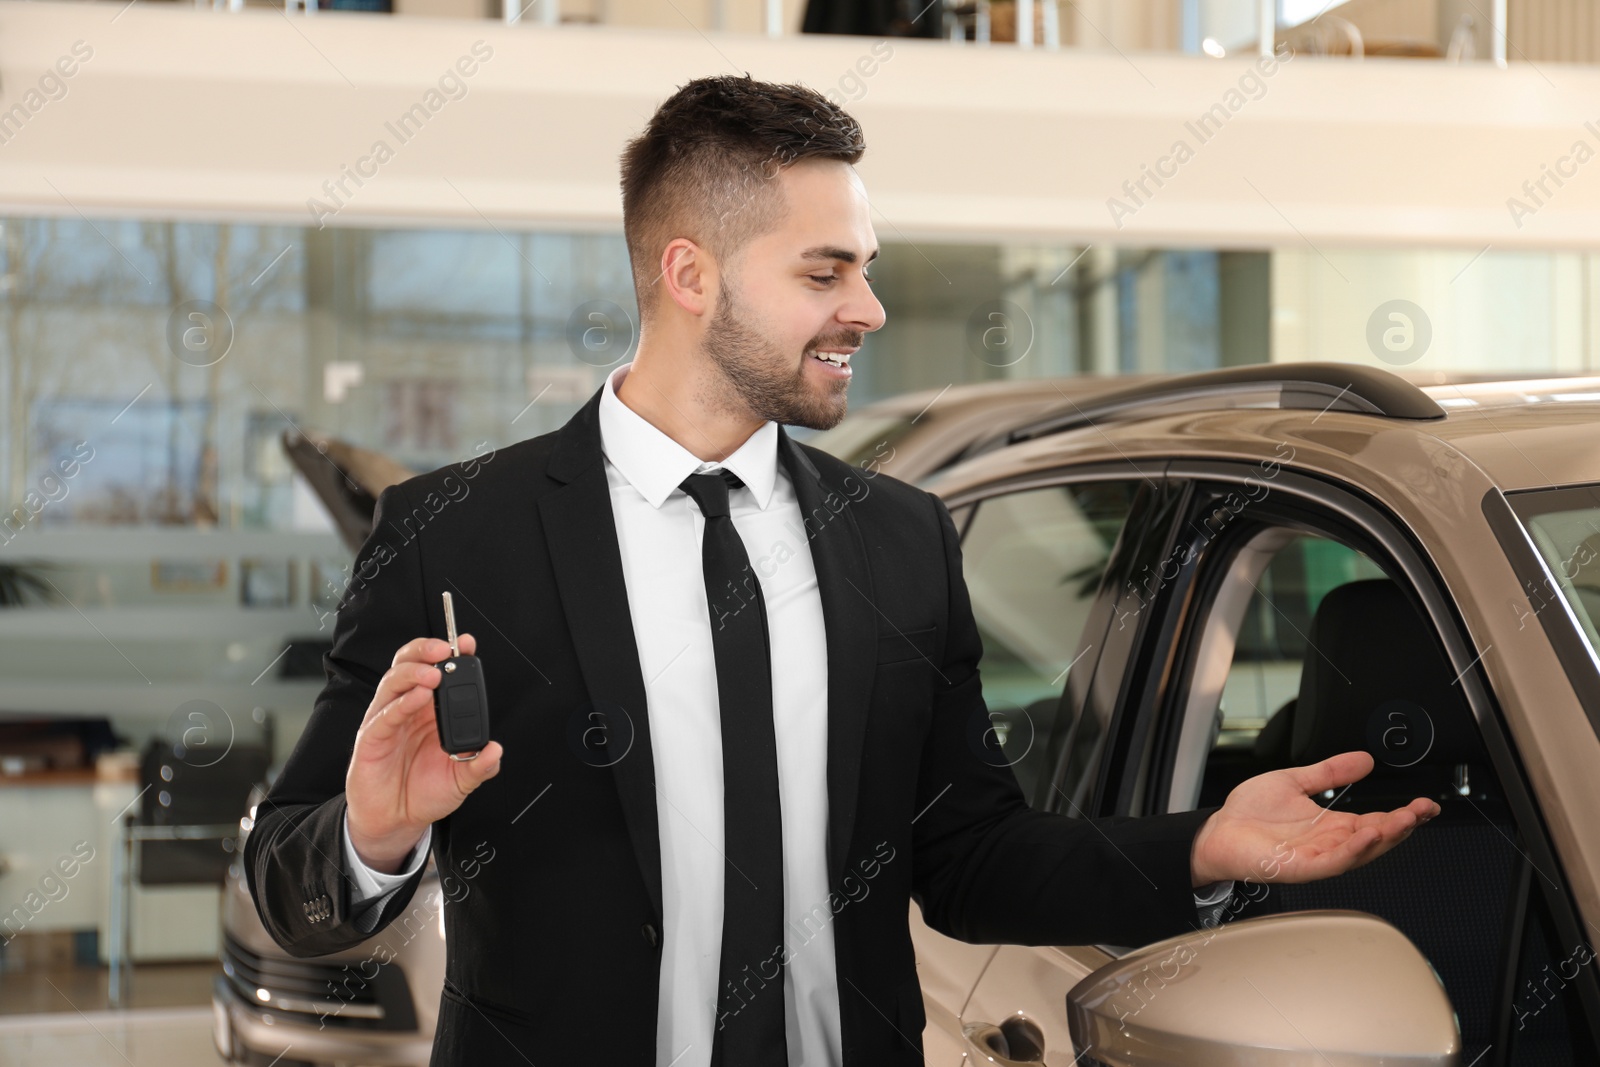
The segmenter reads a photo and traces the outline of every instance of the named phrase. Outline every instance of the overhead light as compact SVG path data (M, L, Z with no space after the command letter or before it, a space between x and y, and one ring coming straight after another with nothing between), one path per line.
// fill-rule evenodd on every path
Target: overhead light
M1227 53L1222 44L1213 37L1206 37L1201 44L1201 48L1204 53L1214 58L1225 58Z

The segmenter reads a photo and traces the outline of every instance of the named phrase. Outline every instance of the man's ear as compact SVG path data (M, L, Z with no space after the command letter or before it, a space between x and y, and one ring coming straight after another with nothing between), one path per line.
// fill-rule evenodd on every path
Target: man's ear
M710 294L716 283L716 267L711 254L689 239L680 237L673 240L664 248L661 260L661 287L668 298L691 315L700 316L706 314L711 302Z

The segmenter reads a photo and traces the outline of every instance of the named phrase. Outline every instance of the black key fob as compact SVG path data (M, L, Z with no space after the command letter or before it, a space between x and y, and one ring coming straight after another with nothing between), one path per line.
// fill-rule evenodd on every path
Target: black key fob
M441 747L453 760L464 761L474 759L489 740L489 717L483 670L478 657L460 653L450 592L443 592L448 640L451 648L451 657L436 664L441 672L441 678L434 692L434 710Z

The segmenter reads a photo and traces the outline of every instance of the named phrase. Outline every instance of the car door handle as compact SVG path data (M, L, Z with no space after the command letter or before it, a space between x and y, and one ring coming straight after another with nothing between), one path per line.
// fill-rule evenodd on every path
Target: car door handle
M963 1026L963 1034L977 1063L1003 1067L1027 1064L1044 1064L1045 1036L1038 1025L1027 1017L1019 1013L1008 1018L1000 1025L976 1022Z

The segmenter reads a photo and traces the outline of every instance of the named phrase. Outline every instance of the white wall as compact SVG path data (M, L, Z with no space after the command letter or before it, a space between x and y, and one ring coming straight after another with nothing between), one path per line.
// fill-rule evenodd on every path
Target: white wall
M1369 321L1393 300L1410 301L1425 319L1429 343L1412 362L1397 355L1394 365L1417 371L1568 373L1577 374L1600 371L1600 338L1591 309L1600 304L1600 256L1576 254L1475 253L1471 251L1417 251L1401 255L1353 250L1330 250L1326 258L1309 250L1283 249L1272 257L1272 358L1277 361L1324 360L1375 361L1368 335Z
M1600 70L1555 65L1449 66L1431 61L1294 59L1253 88L1247 61L1108 51L1049 52L895 39L888 62L872 61L872 39L609 29L323 13L310 21L257 10L231 15L146 4L0 2L0 109L23 103L26 120L0 144L0 213L310 220L309 198L328 199L321 186L385 139L395 151L329 224L616 228L621 220L615 162L624 142L679 83L717 71L804 82L849 98L869 137L862 168L884 240L1030 238L1135 244L1326 247L1349 245L1568 248L1600 246L1600 164L1587 163L1517 226L1506 203L1581 140L1598 151ZM386 129L477 43L493 55L405 144ZM1196 152L1137 202L1121 189L1183 140ZM78 66L59 100L26 93L78 42L93 56ZM1186 124L1215 105L1228 118L1204 144ZM1114 220L1110 197L1136 210ZM873 73L853 83L857 63Z

